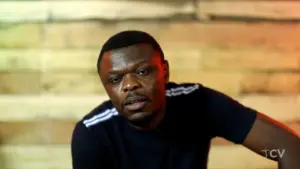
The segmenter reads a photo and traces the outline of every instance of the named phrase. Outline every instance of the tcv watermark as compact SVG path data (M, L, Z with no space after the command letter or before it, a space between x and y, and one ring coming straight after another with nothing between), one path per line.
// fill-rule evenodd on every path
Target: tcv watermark
M265 152L264 153L265 157L270 158L268 157L274 158L279 158L277 157L282 158L283 158L285 151L285 149L265 149L261 151Z

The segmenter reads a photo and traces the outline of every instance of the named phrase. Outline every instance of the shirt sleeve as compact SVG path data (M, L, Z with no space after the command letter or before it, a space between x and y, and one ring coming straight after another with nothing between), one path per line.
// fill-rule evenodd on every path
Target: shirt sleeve
M106 161L108 161L104 159L104 151L96 140L91 134L89 130L88 130L81 122L77 123L74 129L71 142L71 146L72 162L73 169L106 169L107 167Z
M255 120L257 115L257 111L243 105L237 101L230 97L222 93L207 87L202 86L194 93L193 100L193 104L199 108L200 104L200 110L204 111L205 113L204 119L208 121L206 123L209 127L210 133L213 137L217 136L222 137L228 140L237 144L241 144L244 140L251 129Z

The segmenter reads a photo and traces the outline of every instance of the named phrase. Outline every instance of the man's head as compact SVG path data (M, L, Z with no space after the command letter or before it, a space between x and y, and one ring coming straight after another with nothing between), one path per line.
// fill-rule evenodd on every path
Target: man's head
M169 70L167 61L164 60L164 55L159 45L152 36L144 32L138 31L125 31L117 34L108 39L106 43L104 44L99 56L97 66L99 75L102 83L110 99L120 114L122 116L128 119L133 124L140 127L148 127L152 125L156 122L164 110L166 101L165 92L165 84L168 83L169 77Z

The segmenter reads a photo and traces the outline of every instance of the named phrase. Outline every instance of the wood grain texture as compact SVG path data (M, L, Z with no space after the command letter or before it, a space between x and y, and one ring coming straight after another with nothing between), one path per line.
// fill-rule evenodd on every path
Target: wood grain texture
M21 121L44 120L76 120L80 119L98 105L108 99L107 95L82 95L78 96L70 95L55 95L29 96L23 96L1 95L0 98L0 121ZM236 100L246 106L250 107L281 121L289 121L297 119L300 119L300 99L299 95L256 95L252 94L250 95L239 96L232 97Z
M32 24L28 23L24 24L7 24L1 23L0 28L0 47L3 48L24 48L35 47L39 47L43 45L43 41L42 36L43 26L40 24Z
M55 20L73 20L96 19L108 19L112 20L129 19L148 19L165 18L172 17L178 15L190 15L194 13L195 9L191 1L182 1L181 3L168 1L164 2L159 2L127 1L81 1L77 0L73 1L50 1L23 1L19 2L9 1L0 1L0 21L4 22L35 21L47 21L48 19ZM74 9L76 9L77 13L74 13Z
M6 82L0 85L0 92L3 94L37 94L41 93L46 94L52 94L79 95L84 95L105 94L105 91L99 77L97 73L81 72L65 72L67 73L59 72L54 73L4 73L0 74L0 78ZM236 96L241 92L240 85L242 77L248 74L233 73L209 72L202 72L182 70L171 70L170 73L171 75L170 80L178 83L185 82L198 82L232 96ZM220 82L220 78L223 79L227 79L226 81Z
M18 95L19 96L9 95L1 95L0 100L0 121L21 121L44 120L77 120L82 118L86 114L103 102L108 99L107 95L82 95L78 96L70 95L44 95L40 96L28 95L24 96Z
M42 61L43 57L42 55L46 53L42 50L24 49L25 50L12 49L0 50L0 51L1 60L0 58L0 71L7 72L29 72L36 71L38 72L42 70Z
M16 168L29 169L70 169L72 168L70 146L68 145L47 145L49 146L43 145L44 146L36 145L22 145L18 146L0 146L0 153L3 169L18 169Z
M212 17L241 17L246 18L267 19L290 20L300 20L300 13L298 9L300 8L300 3L297 1L233 1L230 0L226 1L198 1L198 17L206 19Z
M300 73L262 73L240 72L229 72L192 70L184 69L170 69L170 80L179 83L185 82L200 83L206 86L222 92L231 96L237 96L241 94L261 93L266 94L266 93L273 94L291 94L300 92ZM45 73L43 76L43 89L42 93L73 94L104 94L105 92L99 77L97 73ZM223 81L219 79L227 79Z
M49 94L69 94L75 95L84 94L88 95L99 94L105 94L105 91L102 85L98 75L95 73L71 73L47 73L43 74L42 93ZM178 83L185 82L198 82L232 96L237 96L242 89L240 88L243 78L247 76L247 74L235 73L229 72L205 72L182 70L170 70L170 80ZM244 83L247 83L248 78L244 78ZM220 81L220 79L226 79L226 81Z
M225 93L231 96L236 96L242 94L260 93L279 94L291 94L300 92L300 74L296 72L294 73L290 73L285 69L272 72L273 73L266 73L268 69L263 72L242 70L238 69L235 71L229 69L225 71L208 69L202 69L201 60L205 59L197 52L186 51L187 55L173 55L169 57L170 65L170 80L180 83L185 82L201 83L207 86ZM8 73L0 73L0 78L4 81L0 85L0 92L3 94L35 94L39 93L52 94L84 94L88 95L95 94L106 94L98 75L96 72L96 65L93 64L96 59L95 56L87 57L85 62L84 55L79 55L81 58L73 62L71 57L62 57L62 60L65 59L65 63L58 63L56 57L52 57L53 60L43 61L42 68L39 70L33 70L37 72L29 72L33 69L36 69L34 65L25 71L20 67L14 67L11 72L6 66L2 66ZM72 61L72 64L68 64L68 60ZM181 61L187 58L191 59L189 60ZM31 66L30 63L26 66ZM35 62L34 60L29 62ZM227 79L222 81L221 79Z
M241 93L283 93L287 94L298 93L300 92L300 73L282 73L278 72L280 73L251 73L244 77L241 84Z
M34 121L14 121L0 122L0 136L1 144L18 145L35 145L56 144L69 144L71 140L72 132L75 125L76 121L48 120L38 120Z
M18 73L12 72L8 72L4 73L0 72L0 82L1 80L0 87L0 94L40 94L41 92L41 79L42 81L41 73L35 72L28 73L16 72Z
M245 54L246 50L250 54L263 56L263 53L268 53L277 58L282 58L279 56L295 56L299 51L300 45L299 41L300 37L300 28L298 23L257 23L225 22L204 23L186 22L166 22L144 21L137 22L131 21L125 21L121 22L113 22L109 23L95 22L58 23L40 24L27 24L9 25L1 27L0 36L0 47L36 47L45 46L51 48L94 48L99 51L103 43L112 35L123 30L134 29L145 31L151 34L156 38L163 48L168 48L181 49L187 46L197 48L205 47L216 50L213 54L223 53L228 56L231 50L235 50L234 56L241 54ZM31 32L30 36L25 32Z
M1 146L0 151L4 165L4 169L15 169L19 168L26 169L54 169L71 169L72 162L69 145L56 145L42 146L36 145L28 146L19 146ZM209 156L209 162L208 167L212 169L228 168L233 169L255 169L276 168L276 164L274 161L268 160L260 156L241 146L226 146L218 147L212 146Z
M293 52L298 50L298 43L299 41L297 32L300 31L300 27L296 24L292 23L262 23L220 22L214 22L210 23L194 23L184 24L184 26L180 23L176 23L170 24L165 27L160 35L157 35L157 39L164 44L179 44L208 46L218 47L226 50L231 49L242 49L245 47L255 48L263 50L269 50L287 52ZM187 29L188 31L193 33L187 33Z
M276 119L280 121L291 121L300 119L300 97L295 95L264 95L257 95L252 94L248 95L245 95L240 97L236 97L235 99L244 105L252 108L271 117Z
M204 55L202 61L203 65L203 69L208 70L214 70L225 71L230 70L237 71L241 71L245 70L250 71L291 71L296 70L294 71L300 70L300 57L297 53L291 52L285 52L276 50L276 48L272 49L263 49L258 46L257 47L253 47L249 45L249 46L241 48L238 47L234 48L205 48L201 50L201 54Z
M61 48L65 47L80 48L93 47L99 49L102 45L110 36L123 30L134 29L145 31L155 37L162 46L172 46L175 48L179 45L184 45L192 47L208 46L209 47L220 48L226 50L233 49L239 51L238 49L249 48L262 51L283 52L292 52L296 53L299 49L300 45L299 41L300 37L300 28L298 23L252 23L230 22L199 23L193 22L150 22L144 21L136 22L130 21L125 22L99 23L94 22L59 24L45 24L45 39L44 43L49 47L57 47Z
M8 49L0 50L0 55L4 56L0 59L0 71L12 72L16 71L20 71L24 72L29 71L34 71L48 73L60 72L61 73L87 73L91 72L95 73L97 69L96 65L100 49L44 49ZM180 48L168 47L164 48L165 57L169 61L171 69L182 70L197 70L201 69L201 49L196 47L183 46Z
M296 71L300 69L300 57L297 52L288 52L273 50L264 50L259 47L229 48L220 48L215 46L173 45L163 45L163 50L166 58L169 62L169 65L172 70L178 70L201 71L205 70L212 71L292 71ZM20 71L24 72L29 71L52 72L60 72L64 73L71 72L97 72L96 64L100 49L93 48L91 49L57 49L6 49L0 50L0 54L2 56L0 63L0 71Z
M11 1L0 1L0 21L3 22L14 22L39 21L43 21L47 20L48 16L48 11L49 5L45 2L47 1L37 1L33 2L29 1L21 1L17 2Z
M97 73L84 73L86 72L79 73L73 73L68 72L66 73L44 73L42 79L42 88L41 92L45 94L74 94L72 95L84 94L88 95L95 94L104 94L105 92L100 80L100 79Z

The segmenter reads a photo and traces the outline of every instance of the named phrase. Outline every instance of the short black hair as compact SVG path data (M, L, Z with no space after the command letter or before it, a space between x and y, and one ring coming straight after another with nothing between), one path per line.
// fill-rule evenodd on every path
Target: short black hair
M162 60L164 60L164 54L160 46L156 40L149 34L145 32L136 30L127 30L118 33L112 36L106 41L102 47L101 51L98 57L97 65L97 69L99 73L99 68L102 57L105 52L112 50L130 46L133 45L144 43L149 44L153 47L153 49L160 53Z

